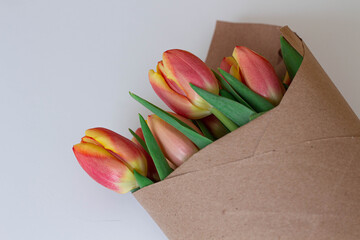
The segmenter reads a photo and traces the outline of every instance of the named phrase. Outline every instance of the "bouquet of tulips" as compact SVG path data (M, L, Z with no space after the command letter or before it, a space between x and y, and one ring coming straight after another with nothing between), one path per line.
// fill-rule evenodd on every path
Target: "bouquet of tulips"
M163 230L170 239L265 239L282 238L299 239L332 236L333 226L345 220L353 224L360 219L359 210L335 216L330 209L339 205L345 199L337 199L343 193L337 188L331 188L333 179L322 181L334 167L339 160L337 153L341 148L341 160L348 165L360 156L359 138L354 138L360 131L359 121L300 38L287 27L281 29L275 26L256 24L235 24L219 22L216 30L206 63L191 53L183 50L174 49L164 52L162 61L158 62L156 70L149 70L149 80L155 92L173 112L167 112L135 94L129 93L133 98L154 113L145 119L139 114L140 126L136 131L129 129L134 138L130 140L108 129L102 128L88 129L79 144L74 145L73 150L82 168L96 181L106 187L120 193L132 192ZM340 236L355 236L360 231L352 227L350 231L340 231ZM326 209L319 207L326 196L331 200ZM319 219L313 215L302 216L304 213L319 214ZM337 124L341 124L341 130L332 130ZM355 153L347 151L343 149L355 149ZM360 185L345 182L352 187ZM336 175L336 181L342 177ZM317 224L311 225L316 220Z
M169 50L163 53L163 60L157 63L157 72L149 70L149 80L155 92L175 113L167 112L134 94L129 94L155 114L148 116L146 122L140 114L140 127L135 132L129 129L134 137L131 141L112 131L104 128L96 128L87 130L80 144L74 145L74 152L80 164L88 174L101 184L120 193L124 193L145 187L166 177L195 153L217 139L238 128L278 105L290 83L291 79L287 71L284 78L284 82L280 81L272 65L264 57L244 46L235 46L232 56L224 57L218 69L221 75L212 70L200 59L191 53L183 50L175 49ZM284 60L293 77L303 58L282 38L282 50L285 56L294 55Z

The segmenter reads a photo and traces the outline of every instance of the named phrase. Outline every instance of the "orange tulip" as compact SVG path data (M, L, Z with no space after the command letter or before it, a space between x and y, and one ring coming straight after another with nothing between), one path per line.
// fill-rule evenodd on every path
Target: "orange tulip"
M252 90L265 98L274 105L278 105L282 98L285 92L284 86L282 84L280 80L279 80L273 67L265 58L253 51L245 47L241 46L236 46L233 53L234 58L238 64L240 71L242 77L245 84Z
M157 95L174 111L178 114L191 119L199 119L204 117L210 115L211 106L205 101L190 87L189 82L207 91L217 94L219 93L219 87L217 79L212 72L202 60L189 52L177 49L165 51L163 57L163 61L160 61L157 66L157 72L150 70L149 73L149 79L152 86Z
M73 151L82 168L97 182L106 187L119 193L125 193L138 187L133 171L135 170L144 176L146 176L147 170L147 160L142 150L134 143L122 136L110 130L103 128L95 128L86 130L85 135L80 143L73 146Z

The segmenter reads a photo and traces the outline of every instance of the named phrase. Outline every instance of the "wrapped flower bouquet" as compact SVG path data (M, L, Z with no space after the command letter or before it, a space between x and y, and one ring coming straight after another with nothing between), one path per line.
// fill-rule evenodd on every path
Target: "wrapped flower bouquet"
M165 112L135 94L130 95L153 112L146 120L140 116L141 129L132 132L135 138L131 141L107 129L102 128L88 129L81 143L74 146L74 152L84 170L99 183L120 193L132 191L136 198L170 239L360 239L360 121L341 95L300 37L288 28L261 24L247 24L218 22L205 63L186 51L172 50L165 52L155 71L149 71L150 82L156 93L175 113Z

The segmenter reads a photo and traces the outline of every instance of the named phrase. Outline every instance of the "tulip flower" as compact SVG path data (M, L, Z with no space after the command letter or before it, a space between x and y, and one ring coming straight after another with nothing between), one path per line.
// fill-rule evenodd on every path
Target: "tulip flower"
M218 82L213 73L202 60L189 52L177 49L173 49L163 53L163 60L158 63L156 73L153 69L149 71L149 79L152 86L157 95L176 113L190 119L199 119L209 115L212 107L205 101L190 87L189 82L205 90L215 94L219 94L219 87Z
M263 57L251 50L245 47L241 46L236 46L233 53L233 56L239 66L240 72L241 75L245 84L252 90L265 98L274 105L278 105L282 98L285 90L281 82L278 78L274 69L270 63Z
M233 76L240 81L241 81L241 75L240 77L239 67L236 61L233 57L229 56L231 57L224 57L220 65L220 68Z
M202 119L201 120L214 137L218 139L229 133L229 131L213 114Z
M186 136L167 123L156 115L152 115L148 116L147 121L149 127L157 142L165 156L171 163L177 167L179 166L191 156L199 150L194 143L189 140ZM175 114L171 114L185 123L189 126L196 131L201 134L201 131L189 120Z
M147 169L147 160L142 150L134 143L122 136L110 130L103 128L93 128L86 131L81 143L74 145L73 148L74 153L81 167L97 182L106 187L119 193L125 193L138 187L138 185L134 176L134 170L146 177Z

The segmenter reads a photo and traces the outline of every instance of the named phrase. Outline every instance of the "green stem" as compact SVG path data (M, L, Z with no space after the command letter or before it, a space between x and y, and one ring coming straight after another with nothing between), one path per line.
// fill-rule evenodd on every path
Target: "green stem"
M228 130L233 131L237 129L239 127L236 124L222 113L220 111L213 107L214 108L211 108L210 112L216 116L225 126Z

